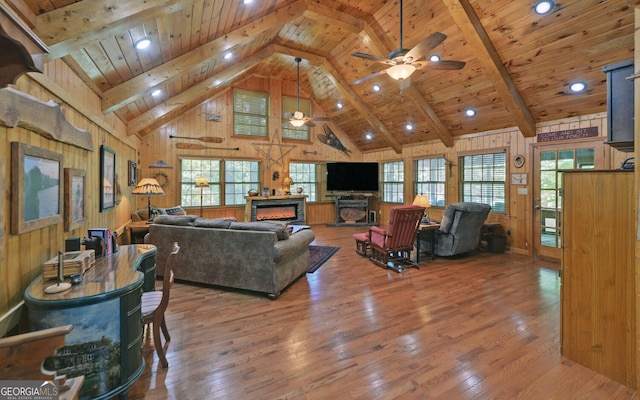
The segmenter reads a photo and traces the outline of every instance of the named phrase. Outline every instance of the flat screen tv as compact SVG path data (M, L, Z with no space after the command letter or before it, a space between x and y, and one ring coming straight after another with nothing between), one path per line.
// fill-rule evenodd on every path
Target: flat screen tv
M329 162L327 165L326 179L327 191L354 192L377 192L378 188L379 174L378 176L379 166L378 162Z

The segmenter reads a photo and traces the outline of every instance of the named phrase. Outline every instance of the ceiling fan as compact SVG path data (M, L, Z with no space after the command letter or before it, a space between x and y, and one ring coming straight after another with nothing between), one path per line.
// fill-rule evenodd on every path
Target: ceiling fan
M388 58L357 52L351 54L353 56L380 63L390 65L390 67L381 71L374 73L359 79L351 83L351 85L356 85L378 76L386 74L397 80L403 80L408 79L415 70L423 65L420 61L433 49L443 42L447 36L437 31L424 39L411 49L403 49L402 44L403 32L402 28L403 22L403 2L400 0L400 48L389 53ZM458 70L463 69L466 63L462 61L446 60L439 60L429 62L429 67L440 70ZM407 86L401 84L402 88Z
M313 120L320 121L330 121L330 118L326 117L305 117L303 112L299 111L300 109L300 66L301 58L296 57L295 60L297 64L297 106L296 110L293 114L289 113L285 113L285 117L288 117L290 114L289 121L294 127L299 128L305 125L310 127L314 127Z

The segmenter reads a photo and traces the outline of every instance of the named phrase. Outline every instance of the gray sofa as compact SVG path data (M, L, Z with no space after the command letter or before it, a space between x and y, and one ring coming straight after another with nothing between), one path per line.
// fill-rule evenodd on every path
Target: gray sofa
M305 229L291 235L284 225L265 222L237 222L232 219L205 219L192 216L168 216L160 215L150 226L147 241L158 247L156 271L163 271L165 262L173 242L178 242L181 248L176 260L176 265L174 269L175 278L180 280L266 293L272 299L276 299L285 288L306 272L310 264L309 244L315 239L313 230Z
M435 249L431 249L431 244L430 240L420 240L420 250L431 253L435 250L435 255L442 256L451 256L469 252L475 250L479 244L482 227L491 209L489 205L480 203L466 202L447 204L440 225L440 230L436 232L436 242Z

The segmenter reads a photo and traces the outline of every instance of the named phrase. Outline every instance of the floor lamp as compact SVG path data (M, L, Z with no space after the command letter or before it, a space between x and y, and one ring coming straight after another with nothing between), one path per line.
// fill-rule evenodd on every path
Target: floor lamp
M155 178L145 178L140 181L137 186L133 189L132 194L137 195L146 195L148 198L148 218L147 223L152 221L151 215L151 211L150 196L158 196L165 195L165 193L160 185Z
M200 187L200 216L202 219L203 215L203 188L208 187L209 187L208 181L204 177L200 177L196 179L195 187Z

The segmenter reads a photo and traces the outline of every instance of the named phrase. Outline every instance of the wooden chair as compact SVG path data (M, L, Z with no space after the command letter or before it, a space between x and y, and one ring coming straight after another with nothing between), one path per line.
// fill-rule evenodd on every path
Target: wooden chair
M161 365L165 368L169 366L162 344L160 334L160 327L167 342L171 340L166 324L165 317L165 311L169 303L170 289L174 280L173 265L180 248L177 242L174 242L172 251L167 258L164 269L162 290L146 292L142 293L142 319L146 329L150 323L153 328L153 338L155 349L159 357Z
M57 327L0 338L0 379L7 380L57 380L61 388L60 399L77 399L79 391L84 381L84 375L68 379L64 376L58 376L55 370L46 370L43 364L46 358L54 355L57 349L65 346L65 336L74 328L71 324Z
M413 246L416 239L419 225L421 220L424 215L425 207L410 205L392 207L390 214L387 230L374 226L370 227L369 234L370 260L382 267L392 269L397 272L407 268L413 267L418 268L417 264L411 261L410 257Z

